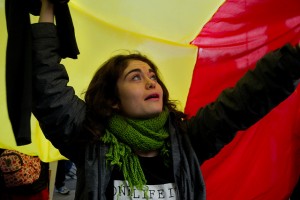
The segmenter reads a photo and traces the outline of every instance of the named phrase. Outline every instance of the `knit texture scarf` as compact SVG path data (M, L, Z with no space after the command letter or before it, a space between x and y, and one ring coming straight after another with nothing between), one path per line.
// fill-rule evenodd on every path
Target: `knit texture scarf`
M146 184L146 180L139 161L138 157L135 153L135 151L144 151L159 150L162 156L169 159L169 152L166 140L169 136L169 134L165 127L165 126L169 113L166 108L159 116L149 119L131 119L118 115L112 116L110 120L105 134L101 139L104 143L109 145L108 153L106 155L107 164L119 166L124 176L124 178L128 183L131 188L135 187L141 191Z

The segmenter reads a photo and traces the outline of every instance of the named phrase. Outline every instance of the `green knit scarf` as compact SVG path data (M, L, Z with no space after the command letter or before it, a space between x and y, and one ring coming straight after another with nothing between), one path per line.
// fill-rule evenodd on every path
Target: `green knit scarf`
M147 119L130 119L119 115L115 115L111 117L109 124L104 135L101 139L105 144L109 144L109 149L106 155L106 160L111 166L116 165L120 168L123 173L125 179L131 188L135 187L141 191L146 184L146 180L137 156L134 152L137 150L142 151L159 150L164 157L169 159L169 152L166 140L169 136L169 134L165 127L165 126L169 113L166 108L158 117Z

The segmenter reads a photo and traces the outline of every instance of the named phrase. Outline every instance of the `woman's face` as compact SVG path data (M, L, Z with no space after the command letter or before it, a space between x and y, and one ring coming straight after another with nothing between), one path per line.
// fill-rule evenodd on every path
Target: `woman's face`
M157 82L156 75L148 64L142 61L138 60L131 60L126 68L123 73L118 80L117 85L120 103L114 106L120 109L123 114L129 117L134 118L147 118L155 116L162 112L163 106L163 92L161 86Z

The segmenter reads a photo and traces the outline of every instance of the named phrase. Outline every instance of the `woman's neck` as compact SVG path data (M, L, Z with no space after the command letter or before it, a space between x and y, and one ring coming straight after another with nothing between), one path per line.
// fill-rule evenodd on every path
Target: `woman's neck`
M141 157L154 157L158 155L158 150L154 150L152 151L143 152L141 151L135 151L136 154Z

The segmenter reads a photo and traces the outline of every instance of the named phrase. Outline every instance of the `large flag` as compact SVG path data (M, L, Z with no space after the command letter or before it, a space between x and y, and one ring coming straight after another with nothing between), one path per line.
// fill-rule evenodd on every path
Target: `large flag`
M227 0L206 24L192 43L198 47L198 56L186 105L185 112L190 115L194 115L198 108L214 100L223 89L233 86L247 70L252 69L258 59L268 52L288 43L297 44L300 40L300 0L289 0L285 1L277 0ZM215 157L207 161L201 166L207 187L207 200L213 200L226 199L235 200L287 200L299 178L300 172L300 128L299 124L300 114L300 96L298 87L291 97L282 103L264 118L247 130L238 133L236 138L229 144Z

